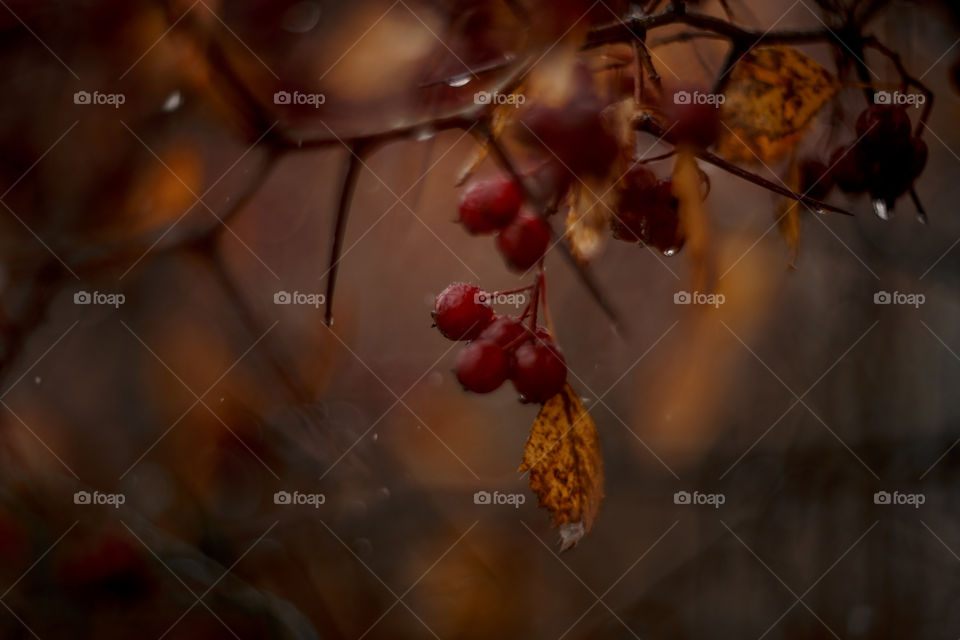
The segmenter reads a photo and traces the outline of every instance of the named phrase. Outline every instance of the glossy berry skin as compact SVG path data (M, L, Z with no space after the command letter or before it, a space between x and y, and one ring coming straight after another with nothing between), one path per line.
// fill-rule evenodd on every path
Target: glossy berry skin
M564 358L553 342L534 339L524 343L516 349L511 378L516 389L526 401L542 403L561 392L566 381L567 369Z
M617 213L611 223L614 238L628 242L637 242L654 247L668 255L673 255L681 249L685 242L685 237L680 225L677 199L672 195L672 181L660 181L647 169L640 167L631 170L624 178L618 190Z
M865 191L869 188L870 178L869 172L863 168L863 154L858 148L849 145L836 148L830 157L831 173L838 187L843 191L849 193L859 193Z
M569 172L576 176L603 176L619 154L618 140L607 130L600 113L605 105L587 89L581 89L565 104L557 107L540 103L532 105L521 114L516 127L518 138L532 148L540 150L546 158L555 158Z
M495 178L473 182L465 189L460 199L459 208L459 220L470 234L481 234L490 233L507 225L515 218L522 203L522 194L514 181L508 178Z
M827 196L834 184L834 179L827 166L822 162L818 160L810 158L803 161L799 164L800 184L800 193L814 199L821 200Z
M433 316L435 324L443 335L451 340L470 340L476 338L484 329L493 317L493 310L485 301L484 292L478 287L465 283L453 283L437 296Z
M866 153L889 154L892 150L902 149L910 139L911 123L906 107L900 106L875 104L869 107L859 114L856 124L856 132L862 148Z
M489 393L498 388L507 378L509 370L509 362L506 352L497 344L488 340L476 340L465 347L458 356L455 367L456 375L458 380L466 390L478 393Z
M712 145L716 141L720 131L720 110L715 105L689 102L681 104L669 103L667 113L672 125L667 134L668 139L676 144L686 144L701 148L706 148Z
M522 210L515 220L497 235L497 246L509 267L516 271L526 271L535 265L544 255L550 243L551 236L549 224L541 217L527 210Z
M494 317L493 321L485 328L478 338L478 340L486 340L497 344L504 349L513 349L525 339L533 335L520 319L509 316L498 316Z

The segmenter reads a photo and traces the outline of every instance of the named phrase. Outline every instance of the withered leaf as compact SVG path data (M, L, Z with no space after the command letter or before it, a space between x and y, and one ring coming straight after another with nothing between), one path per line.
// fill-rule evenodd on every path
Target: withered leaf
M582 265L590 262L601 250L608 235L609 223L612 216L612 196L608 195L598 198L595 193L613 194L613 190L602 184L592 184L589 179L585 187L575 186L571 189L568 214L565 220L565 234L570 243L573 255Z
M786 242L790 255L790 266L794 267L798 255L801 236L800 218L801 210L798 202L791 198L780 197L778 201L776 214L779 230ZM795 153L791 158L786 183L791 190L798 191L800 187L800 171Z
M702 178L700 170L693 155L687 150L682 150L678 153L674 167L672 185L674 195L678 201L678 212L681 228L686 239L685 250L692 266L692 282L694 290L705 291L710 289L714 269L710 253L710 234L708 221L701 193Z
M538 495L538 505L551 511L553 526L558 527L561 537L561 552L571 548L590 531L603 497L604 478L602 457L596 425L571 386L567 384L562 391L543 405L535 421L526 445L520 471L529 471L530 488Z
M720 116L727 126L723 127L717 147L719 153L732 161L751 163L759 161L770 163L781 158L796 145L815 115L837 92L839 84L835 77L814 60L797 50L786 46L773 46L752 49L732 69Z

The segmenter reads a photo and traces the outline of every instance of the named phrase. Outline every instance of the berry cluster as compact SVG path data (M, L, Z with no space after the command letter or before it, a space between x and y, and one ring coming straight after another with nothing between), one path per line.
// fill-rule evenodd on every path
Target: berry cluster
M845 193L869 193L872 199L879 204L877 211L882 217L894 204L895 200L908 191L925 166L927 159L927 147L923 140L911 134L911 121L904 106L876 104L869 107L859 114L856 123L857 140L834 150L830 160L832 171L816 160L808 160L801 164L801 190L818 199L826 195L834 183Z
M666 255L674 255L681 249L685 241L678 214L678 202L672 192L672 180L659 180L648 168L636 167L626 173L618 186L617 195L617 204L618 214L612 221L613 237L626 242L641 243L655 247Z
M561 391L566 381L567 371L565 359L546 328L535 324L534 315L530 324L524 323L525 314L519 318L495 314L488 302L488 295L478 287L464 283L453 283L437 296L433 316L435 325L447 339L469 341L457 358L455 370L458 379L465 389L478 393L489 393L500 387L507 379L511 380L523 399L529 402L544 402Z
M514 181L508 178L494 178L471 183L463 192L459 206L459 220L468 232L475 235L497 233L496 244L509 267L520 272L527 271L541 260L550 244L551 232L546 220L523 206L523 195Z

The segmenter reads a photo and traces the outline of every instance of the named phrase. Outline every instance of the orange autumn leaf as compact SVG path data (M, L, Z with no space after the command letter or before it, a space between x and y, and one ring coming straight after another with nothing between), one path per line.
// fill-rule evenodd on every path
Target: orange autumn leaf
M794 266L798 256L801 233L800 222L801 207L795 199L782 197L778 199L777 214L777 219L779 230L787 244L790 255L790 267ZM800 170L795 153L791 158L786 183L791 190L800 191Z
M814 60L797 50L786 46L774 46L752 49L736 64L731 72L720 115L724 124L717 148L719 153L731 161L751 163L761 162L768 163L775 162L795 147L815 115L837 92L839 85L835 77Z
M685 248L692 267L692 282L694 290L705 291L711 289L713 266L710 249L711 245L708 219L701 193L702 181L701 173L694 156L689 149L681 149L678 153L673 172L672 191L678 202L678 212L681 228L686 239Z
M537 494L539 505L552 513L553 526L558 527L561 537L561 552L573 547L590 531L603 497L604 478L602 457L596 425L571 386L567 384L562 391L543 405L534 423L526 445L520 471L529 471L530 488Z

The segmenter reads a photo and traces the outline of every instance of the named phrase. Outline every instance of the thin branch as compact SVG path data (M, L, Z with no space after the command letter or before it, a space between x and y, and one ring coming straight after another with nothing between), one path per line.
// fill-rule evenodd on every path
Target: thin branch
M324 321L329 327L333 322L333 303L342 247L349 215L350 207L362 164L361 156L365 153L364 142L355 142L351 147L347 156L340 188L340 193L334 225L328 272L327 271L326 304Z

